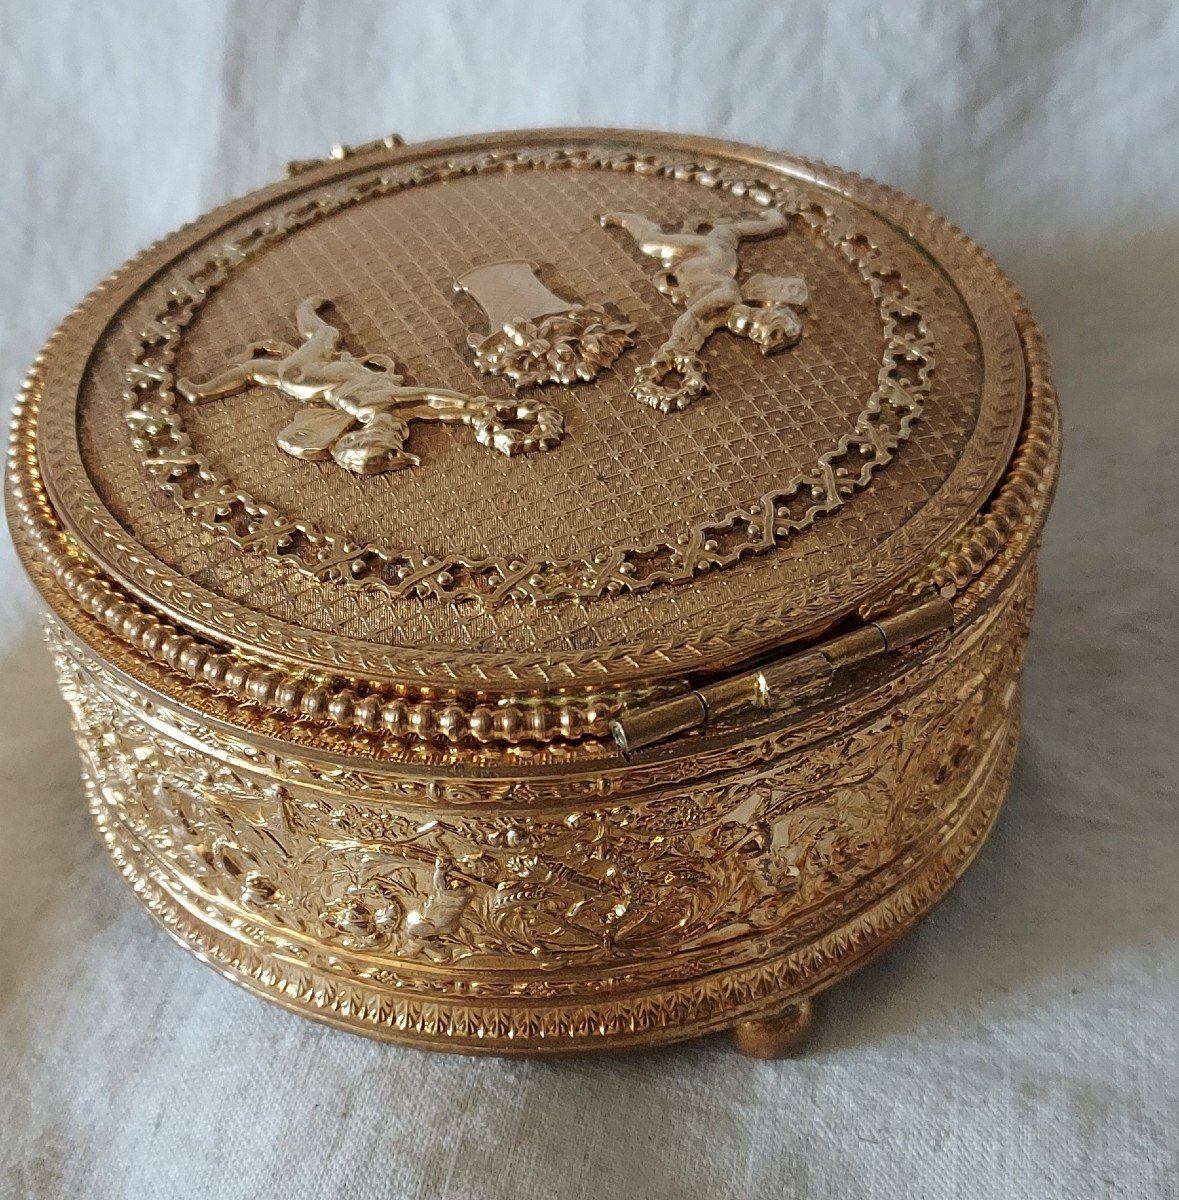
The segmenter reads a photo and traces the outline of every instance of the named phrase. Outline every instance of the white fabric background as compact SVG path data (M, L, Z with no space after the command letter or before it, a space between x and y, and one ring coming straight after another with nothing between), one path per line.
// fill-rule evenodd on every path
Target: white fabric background
M107 864L86 819L66 719L35 631L35 604L6 544L0 564L0 1192L6 1197L754 1197L1132 1197L1179 1196L1179 892L1176 404L1179 400L1179 10L1169 2L835 3L574 3L76 3L0 0L0 383L9 395L49 329L94 282L141 246L224 198L278 176L283 161L396 129L411 137L561 123L622 124L711 133L801 151L883 178L933 203L990 247L1025 290L1051 336L1066 415L1066 470L1043 556L1042 593L1027 676L1025 737L1011 805L981 860L946 904L892 954L828 996L820 1029L805 1057L773 1065L741 1059L722 1041L591 1062L480 1062L383 1047L314 1026L250 998L175 948L150 922Z

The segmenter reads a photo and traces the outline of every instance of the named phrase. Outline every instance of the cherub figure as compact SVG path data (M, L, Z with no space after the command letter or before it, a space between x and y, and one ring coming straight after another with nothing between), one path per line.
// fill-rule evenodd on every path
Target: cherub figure
M685 310L651 361L637 368L632 393L641 401L666 413L684 408L708 391L706 368L698 353L712 333L723 327L756 343L765 355L796 345L802 334L801 321L793 306L806 304L808 290L802 277L755 274L738 284L738 249L741 241L769 237L784 230L787 218L777 208L766 208L753 217L730 221L686 221L679 232L667 233L647 217L631 212L608 212L598 218L604 227L619 226L632 236L643 254L660 260L662 269L653 276L657 288ZM678 383L668 382L671 375L678 376Z
M404 449L413 420L461 423L471 427L478 443L508 455L553 449L564 437L564 421L556 408L536 401L500 400L438 388L406 386L392 358L381 353L358 358L340 347L340 332L321 318L318 312L330 302L322 297L309 297L297 305L296 324L303 341L296 347L273 339L249 344L242 359L203 381L177 380L177 391L194 404L240 393L252 384L273 388L306 406L277 434L278 447L295 457L313 461L331 460L355 474L370 475L417 465L421 459Z

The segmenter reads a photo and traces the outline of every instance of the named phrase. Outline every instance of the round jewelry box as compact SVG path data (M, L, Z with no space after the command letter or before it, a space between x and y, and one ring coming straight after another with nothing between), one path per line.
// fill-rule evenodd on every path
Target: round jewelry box
M125 265L66 319L30 372L15 418L7 493L12 535L45 604L45 631L76 729L89 805L112 858L139 898L181 944L260 995L349 1030L428 1047L497 1053L571 1051L664 1043L730 1027L747 1053L780 1054L810 1022L811 999L919 921L966 869L990 829L1009 785L1018 734L1020 669L1034 596L1036 550L1058 467L1058 413L1041 336L1013 287L977 247L930 210L893 191L814 162L711 140L604 130L559 130L404 145L397 137L290 166L288 178L213 212Z

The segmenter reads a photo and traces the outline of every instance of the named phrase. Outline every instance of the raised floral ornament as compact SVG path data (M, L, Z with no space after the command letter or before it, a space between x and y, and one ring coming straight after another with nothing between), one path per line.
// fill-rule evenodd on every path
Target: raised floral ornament
M481 373L506 377L516 389L546 383L572 384L593 379L633 343L634 325L615 319L602 305L571 302L556 295L539 281L531 264L523 261L504 261L472 269L455 282L455 290L470 295L486 312L491 331L485 335L472 334L468 341Z

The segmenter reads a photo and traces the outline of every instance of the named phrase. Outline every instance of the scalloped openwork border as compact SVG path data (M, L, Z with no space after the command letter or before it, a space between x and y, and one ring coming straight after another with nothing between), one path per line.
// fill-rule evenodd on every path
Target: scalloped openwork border
M206 529L320 581L384 586L398 596L500 603L510 599L537 602L642 592L662 583L685 583L700 574L773 549L867 486L875 472L889 463L921 414L934 366L932 342L924 319L908 299L908 289L884 258L879 246L840 215L783 182L752 181L715 167L670 162L656 154L615 153L588 148L532 152L492 152L407 171L376 175L317 196L257 226L210 257L192 273L171 283L167 304L146 327L125 377L125 413L144 466L171 498ZM725 191L761 206L773 205L801 220L847 259L869 288L882 317L884 348L878 383L845 436L819 455L813 467L781 481L750 506L738 506L695 523L668 542L599 549L587 558L548 559L443 557L378 545L353 543L304 519L284 513L223 477L192 444L177 405L173 370L185 330L214 293L245 263L295 232L350 207L415 187L490 171L588 168L662 175Z
M140 559L141 548L105 517L77 453L74 403L90 349L111 320L111 307L141 290L129 281L169 269L178 240L191 247L212 221L239 222L291 186L281 183L228 204L144 251L101 283L58 327L31 365L14 409L7 480L8 515L19 553L48 604L85 638L110 633L129 648L128 668L138 677L135 654L160 667L174 699L194 680L218 697L220 717L235 722L234 701L245 701L240 714L263 712L276 722L291 714L307 718L307 728L363 738L387 732L421 746L434 739L505 744L598 735L614 705L629 698L631 684L732 660L785 638L801 618L829 621L833 610L827 589L817 589L797 608L775 596L719 625L663 630L642 640L572 652L560 659L496 652L457 661L452 654L355 644L297 627L260 625L256 614L213 599L157 562ZM1044 339L1022 296L984 250L928 207L896 190L816 162L783 155L770 158L770 168L833 191L878 213L929 250L962 288L992 364L985 394L999 407L959 475L958 489L976 494L981 511L973 523L945 535L939 552L905 584L890 572L893 556L868 567L872 596L895 586L889 604L933 583L945 594L958 594L965 614L985 604L1010 564L1034 553L1054 489L1060 454L1060 416ZM672 151L736 161L757 170L744 147L680 139ZM482 137L430 144L425 150L439 157L486 145ZM1008 423L1023 405L1025 370L1027 411L1011 447L1005 447ZM637 137L664 153L666 138L627 132L628 145ZM578 692L549 693L552 684L585 684ZM350 180L378 169L374 164L349 171ZM413 690L424 683L441 690L426 697ZM357 686L356 676L394 684ZM896 536L903 553L912 522ZM987 463L1005 466L990 484ZM512 135L534 144L537 134ZM867 617L879 601L858 610Z

